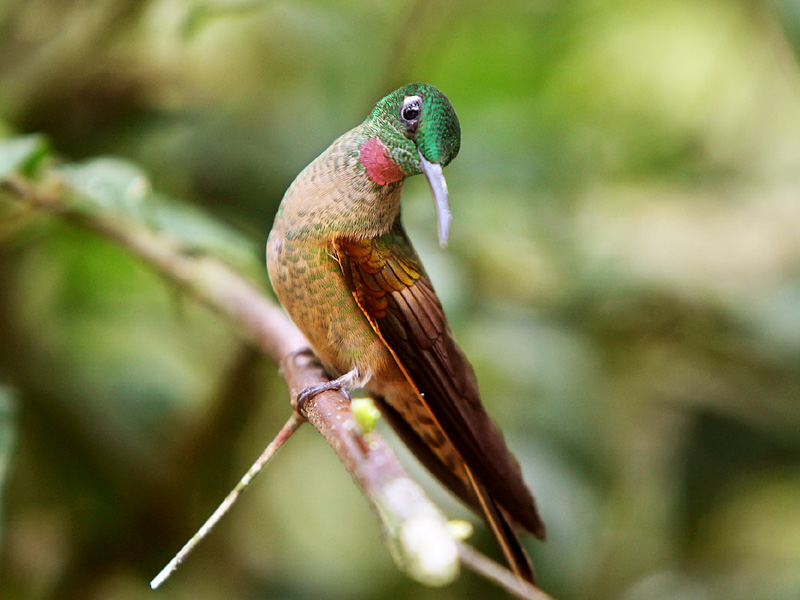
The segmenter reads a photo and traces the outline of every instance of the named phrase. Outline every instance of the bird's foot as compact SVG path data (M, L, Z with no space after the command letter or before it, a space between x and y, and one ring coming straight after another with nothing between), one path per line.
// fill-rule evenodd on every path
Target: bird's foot
M362 377L356 369L354 369L334 380L324 382L306 387L298 393L296 400L296 406L297 410L301 415L305 414L306 403L311 399L323 392L331 390L338 390L346 397L348 401L352 400L349 390L355 387L359 387L357 383L361 381Z
M305 409L305 405L309 400L323 392L331 390L340 390L350 401L351 399L349 392L338 380L334 380L313 385L305 388L299 392L296 402L298 410L302 413Z

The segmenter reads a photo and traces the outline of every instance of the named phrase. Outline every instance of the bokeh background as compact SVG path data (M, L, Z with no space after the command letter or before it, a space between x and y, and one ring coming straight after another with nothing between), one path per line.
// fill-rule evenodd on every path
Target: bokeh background
M429 81L445 91L462 119L462 153L446 171L455 219L448 250L437 248L431 197L423 180L407 183L403 216L481 382L484 399L518 456L550 530L546 545L527 539L543 588L560 600L797 600L800 596L800 7L794 0L481 1L5 0L0 5L0 136L43 132L59 157L79 164L105 156L121 157L144 170L155 190L210 213L258 265L277 204L294 176L338 135L361 121L378 98L409 81ZM283 423L291 408L275 367L248 347L222 322L107 241L56 220L0 212L0 465L3 478L0 589L2 599L441 599L502 597L502 593L469 573L447 589L424 589L397 573L380 541L378 524L332 452L309 426L292 439L231 514L163 589L152 593L147 583L204 519ZM427 479L431 495L454 517L467 514ZM475 543L492 552L490 538L479 526Z

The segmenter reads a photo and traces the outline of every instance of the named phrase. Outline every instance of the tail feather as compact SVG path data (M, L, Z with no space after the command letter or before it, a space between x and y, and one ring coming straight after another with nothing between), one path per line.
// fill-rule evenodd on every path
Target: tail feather
M468 467L467 472L484 514L485 519L506 561L513 572L519 577L535 585L535 573L529 557L520 540L514 530L513 525L503 511L480 483L476 482Z
M457 477L454 472L447 468L431 447L422 441L419 435L399 413L380 396L375 395L374 399L382 414L404 442L424 465L453 493L474 510L483 515L505 559L512 570L520 577L532 583L535 579L533 568L527 554L514 530L514 522L490 495L484 486L477 482L470 470L465 468L466 478Z

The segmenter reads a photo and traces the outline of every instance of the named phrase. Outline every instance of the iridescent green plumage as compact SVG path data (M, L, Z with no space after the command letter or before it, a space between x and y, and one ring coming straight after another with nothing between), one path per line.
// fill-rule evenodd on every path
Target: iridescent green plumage
M408 176L420 173L416 149L419 149L428 161L446 166L458 154L460 147L460 124L451 103L438 89L431 85L418 83L405 86L387 96L377 103L368 120L377 130L384 142L391 147L402 148L404 154L412 159L408 162L400 162ZM409 139L407 131L397 119L405 98L414 96L424 97L418 126L413 140ZM413 141L413 146L408 144L406 140Z
M268 242L267 254L270 277L279 299L333 377L339 377L335 385L364 388L415 454L457 496L484 515L512 568L522 577L533 580L530 563L513 530L513 522L542 538L545 531L515 459L507 448L502 435L481 404L473 370L453 338L435 291L399 221L400 194L404 177L424 172L434 191L440 223L440 239L445 243L448 231L447 189L440 170L458 154L461 128L451 104L439 90L427 84L414 84L401 88L380 101L366 121L342 136L298 175L284 197Z

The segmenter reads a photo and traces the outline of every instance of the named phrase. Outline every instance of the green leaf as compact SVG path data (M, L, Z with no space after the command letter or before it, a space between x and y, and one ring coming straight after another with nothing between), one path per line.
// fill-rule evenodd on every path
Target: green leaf
M256 259L258 255L254 242L231 227L207 214L196 206L176 201L156 193L148 207L147 221L154 231L165 234L177 240L184 251L213 255L227 262L232 266L263 271L263 264Z
M49 145L46 138L38 133L26 136L4 140L0 140L0 181L17 172L29 175L34 171L41 161L49 152Z
M69 189L78 196L72 198L82 208L90 212L111 212L142 220L145 202L151 194L151 184L142 169L127 161L115 158L103 157L81 164L72 164L61 166L57 170L63 177Z
M16 426L16 414L15 405L11 391L6 387L0 385L0 515L2 515L3 503L3 487L8 474L9 468L13 454L16 440L15 430ZM0 528L0 541L2 541L2 528Z
M92 213L100 212L121 217L126 217L169 237L176 241L184 251L213 255L225 260L235 267L263 270L263 266L254 259L257 255L253 242L233 229L211 217L195 206L180 202L153 191L149 179L143 170L133 163L118 158L104 157L80 164L61 165L57 170L62 176L70 192L73 207Z

